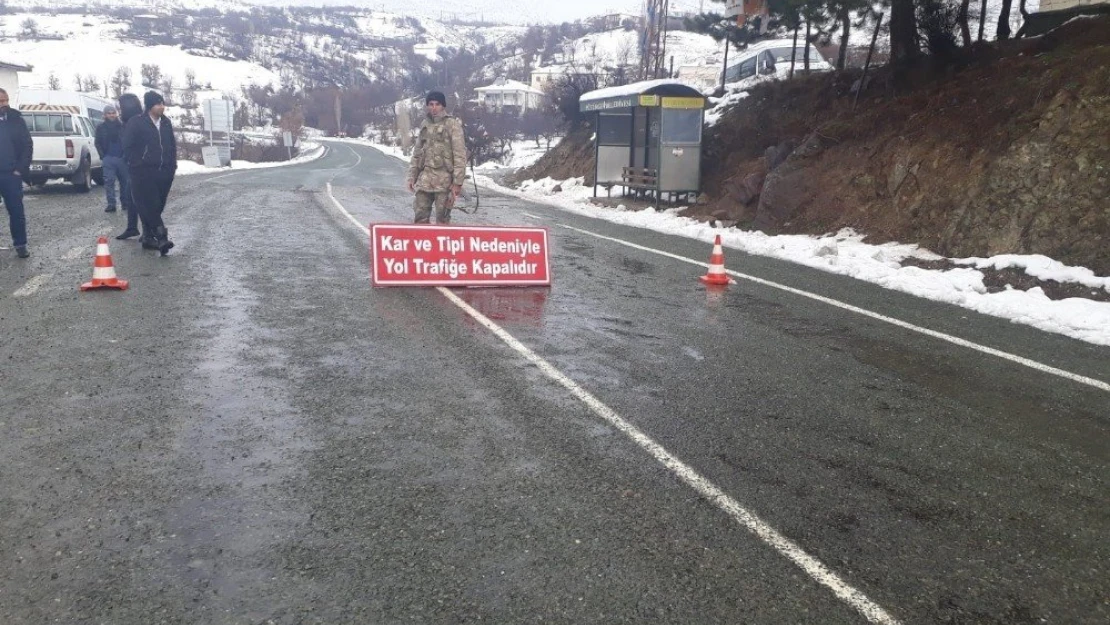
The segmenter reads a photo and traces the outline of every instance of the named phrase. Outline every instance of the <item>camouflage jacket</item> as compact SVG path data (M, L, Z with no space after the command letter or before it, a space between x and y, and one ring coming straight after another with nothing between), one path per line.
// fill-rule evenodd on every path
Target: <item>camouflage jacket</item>
M465 175L466 153L462 124L458 118L450 115L445 115L438 119L426 117L420 127L417 141L412 154L407 179L420 191L435 192L446 191L454 184L463 185Z

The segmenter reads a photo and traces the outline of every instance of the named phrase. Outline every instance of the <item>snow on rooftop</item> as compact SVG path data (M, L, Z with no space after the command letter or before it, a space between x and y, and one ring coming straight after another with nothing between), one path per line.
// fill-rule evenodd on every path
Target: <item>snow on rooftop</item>
M520 92L528 92L543 95L544 92L518 81L510 79L498 79L494 84L482 87L476 88L475 91L480 92L499 92L503 91Z
M686 83L672 79L658 79L639 82L621 86L603 88L583 94L580 98L580 102L585 102L599 100L616 97L631 96L638 95L650 89L661 86L668 85L680 86L690 88Z

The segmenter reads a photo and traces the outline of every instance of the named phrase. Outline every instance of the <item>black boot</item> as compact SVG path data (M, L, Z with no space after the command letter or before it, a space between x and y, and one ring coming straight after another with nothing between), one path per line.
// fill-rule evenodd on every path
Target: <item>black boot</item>
M154 250L160 249L159 242L153 234L149 233L144 233L140 239L140 242L143 249Z
M118 240L124 240L135 237L140 235L140 231L132 229L127 229L122 233L114 238Z
M161 255L164 256L174 247L174 243L168 239L168 231L164 226L158 228L156 232L156 236L159 250Z

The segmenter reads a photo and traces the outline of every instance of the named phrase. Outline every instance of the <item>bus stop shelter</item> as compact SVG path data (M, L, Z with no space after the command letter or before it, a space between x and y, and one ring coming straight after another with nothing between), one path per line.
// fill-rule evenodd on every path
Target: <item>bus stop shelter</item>
M615 185L640 195L650 195L661 201L666 193L672 198L700 193L702 130L707 99L697 89L675 80L661 79L596 90L583 94L579 102L580 112L596 114L594 197L599 185L609 190Z

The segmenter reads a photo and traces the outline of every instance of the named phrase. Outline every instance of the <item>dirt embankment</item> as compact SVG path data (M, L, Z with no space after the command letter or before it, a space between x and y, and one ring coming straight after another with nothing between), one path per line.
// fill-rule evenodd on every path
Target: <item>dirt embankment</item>
M924 67L896 92L885 69L877 72L854 109L850 86L859 75L822 75L758 87L705 133L703 197L687 214L734 220L741 226L786 233L822 233L848 226L868 235L870 242L911 241L948 256L984 256L1004 253L1041 254L1108 275L1110 266L1110 16L1075 21L1041 38L980 47L942 74ZM592 148L582 134L521 175L526 178L592 173Z

